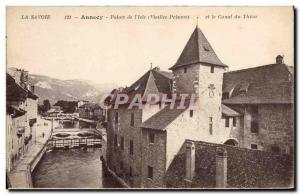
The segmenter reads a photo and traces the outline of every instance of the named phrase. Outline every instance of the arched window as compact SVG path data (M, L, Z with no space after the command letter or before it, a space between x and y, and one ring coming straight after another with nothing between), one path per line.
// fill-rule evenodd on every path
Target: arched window
M237 146L238 146L238 141L234 139L229 139L223 143L226 145Z

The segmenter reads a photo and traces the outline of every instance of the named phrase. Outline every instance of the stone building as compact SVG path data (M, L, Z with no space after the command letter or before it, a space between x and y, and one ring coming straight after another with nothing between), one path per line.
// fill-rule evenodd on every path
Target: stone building
M293 73L290 67L285 65L281 56L277 56L275 64L268 65L239 71L227 72L228 66L222 63L200 29L196 27L175 65L171 67L172 73L151 69L130 87L119 93L124 93L132 97L136 94L140 94L144 98L149 93L180 94L196 95L196 101L194 107L181 109L170 109L169 105L162 107L159 102L146 109L128 110L126 104L117 109L110 109L108 115L107 137L108 141L107 156L108 166L122 178L132 187L158 188L167 186L166 179L166 173L186 141L191 140L236 146L256 150L262 150L274 152L290 153L293 147L293 130L294 126L293 119ZM160 75L169 75L164 78Z
M9 89L8 88L11 87L7 85L7 92L9 90L11 94L7 94L7 104L12 105L22 109L26 111L25 118L25 142L27 143L31 142L33 133L35 132L36 128L36 124L38 112L37 110L38 108L38 97L35 93L34 89L34 85L31 84L28 77L28 71L21 69L12 68L8 68L7 71L7 77L10 81L14 83L12 86L16 85L18 89L20 88L25 91L26 95L24 101L17 101L12 99L10 100L8 96L18 96L19 90Z
M25 111L9 105L7 105L6 110L7 108L6 119L6 137L7 135L6 144L6 169L8 172L12 169L19 158L24 154L25 150L24 136L25 128Z
M7 139L6 146L6 163L7 171L11 170L18 159L25 153L27 149L29 144L31 143L33 131L32 130L37 117L37 96L32 93L28 88L24 88L25 84L21 86L10 74L6 74L6 104L7 102L6 111L6 135Z
M142 131L140 127L143 122L161 109L158 103L142 109L135 108L127 110L128 104L124 104L119 107L119 109L111 109L108 111L107 132L107 163L110 169L125 180L131 187L140 187L142 176L141 169L142 171L142 142L141 135ZM169 72L161 71L157 68L153 68L147 72L139 79L129 87L118 92L121 93L126 94L130 97L134 97L137 93L141 95L142 99L148 96L146 94L171 94L171 82L172 76Z
M95 120L100 120L104 118L102 110L99 105L95 104L96 103L92 103L88 102L90 103L86 103L78 107L78 109L79 117L81 118Z
M243 125L240 128L240 136L238 146L246 148L264 150L283 153L292 153L294 143L293 139L294 129L294 104L293 82L294 84L293 68L288 66L283 63L283 57L279 55L276 58L276 63L252 68L224 73L223 90L223 98L222 103L238 111L241 115L240 120Z

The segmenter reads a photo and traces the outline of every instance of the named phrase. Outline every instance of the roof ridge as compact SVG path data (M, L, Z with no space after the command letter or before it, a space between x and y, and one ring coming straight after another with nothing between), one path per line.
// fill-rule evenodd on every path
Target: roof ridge
M276 64L270 64L259 66L246 68L244 69L235 70L226 72L224 72L224 74L228 74L233 73L242 72L250 70L258 69L263 68L265 68L269 66L282 65L287 65L285 64L278 64L274 63Z

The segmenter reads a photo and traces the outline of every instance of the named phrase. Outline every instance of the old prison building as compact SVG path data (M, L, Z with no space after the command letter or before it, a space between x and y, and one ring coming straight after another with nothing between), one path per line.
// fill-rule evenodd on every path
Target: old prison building
M250 162L257 162L256 156L268 161L275 155L289 156L293 151L294 119L293 68L284 64L282 56L277 56L275 63L258 67L228 72L228 67L220 60L201 30L196 27L175 64L169 68L172 72L161 71L158 67L151 69L129 87L121 90L115 90L114 95L119 93L126 94L131 97L139 93L143 100L150 94L193 94L197 97L193 108L177 109L171 109L167 106L162 106L160 102L141 109L135 108L129 109L126 103L117 109L111 108L108 112L107 139L107 167L132 187L158 188L171 187L199 187L203 188L226 187L259 187L259 182L248 183L244 175L235 176L242 179L233 180L233 167L243 167L235 162L248 163L239 161L238 158L255 158ZM292 167L285 158L277 161L287 167ZM288 171L279 169L277 175L291 173ZM262 175L254 175L258 182ZM202 181L201 177L208 177L207 181ZM254 167L254 174L256 167L261 164L255 163ZM270 170L270 175L275 174Z

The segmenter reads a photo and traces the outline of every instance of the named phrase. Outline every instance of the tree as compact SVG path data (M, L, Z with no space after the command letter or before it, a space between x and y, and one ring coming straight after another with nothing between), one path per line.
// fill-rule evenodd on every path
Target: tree
M57 101L54 105L55 106L60 106L64 113L74 113L76 110L78 102L76 101L70 101L61 100Z
M47 99L46 98L43 102L43 108L44 112L48 112L46 111L50 110L51 106L50 101Z

